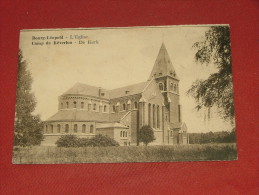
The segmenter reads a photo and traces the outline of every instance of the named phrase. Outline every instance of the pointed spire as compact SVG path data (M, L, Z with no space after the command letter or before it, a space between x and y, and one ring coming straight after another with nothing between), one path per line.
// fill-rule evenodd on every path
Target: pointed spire
M163 42L160 49L156 60L152 71L150 75L148 80L151 80L152 78L156 78L164 76L170 76L178 80L179 80L177 76L174 68L167 51L165 46L164 42Z

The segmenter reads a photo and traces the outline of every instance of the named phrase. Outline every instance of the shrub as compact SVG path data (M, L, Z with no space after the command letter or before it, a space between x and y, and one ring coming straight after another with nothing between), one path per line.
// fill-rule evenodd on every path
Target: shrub
M55 144L59 147L79 147L80 145L80 141L78 137L74 135L62 135L56 142Z
M59 138L56 143L57 146L60 147L102 147L115 146L119 146L119 143L113 139L109 137L104 135L99 134L95 136L89 139L90 138L78 138L77 136L73 135L64 135Z
M78 138L78 143L79 141L78 145L79 143L79 147L86 147L91 146L91 143L89 138Z
M115 146L119 146L119 143L113 139L105 135L103 135L99 134L95 136L89 140L90 142L89 144L94 147L102 147Z

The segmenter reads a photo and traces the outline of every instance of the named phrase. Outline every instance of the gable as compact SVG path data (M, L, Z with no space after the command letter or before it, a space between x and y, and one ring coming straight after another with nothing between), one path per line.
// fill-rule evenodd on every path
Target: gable
M161 104L165 103L164 102L164 97L159 89L159 87L155 80L151 80L144 90L142 94L142 99L143 97L146 102L155 102Z

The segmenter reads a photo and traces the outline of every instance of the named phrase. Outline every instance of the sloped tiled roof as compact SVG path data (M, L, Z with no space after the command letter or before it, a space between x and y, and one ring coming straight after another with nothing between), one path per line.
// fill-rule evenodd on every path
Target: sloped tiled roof
M76 84L64 93L61 95L87 95L97 97L99 97L99 91L100 93L99 89L100 90L102 91L100 92L104 92L104 94L103 98L109 98L109 94L108 94L106 89L101 89L103 88L88 85L81 83L76 83Z
M46 120L47 121L96 121L109 122L109 114L105 113L91 112L80 110L61 110Z
M130 128L120 123L113 122L111 123L97 123L96 126L97 130L99 128L123 128L127 129Z
M149 82L145 81L147 82L143 82L127 86L115 89L109 90L104 89L97 87L84 84L80 83L77 83L72 87L64 93L61 95L86 95L96 97L100 97L99 94L99 90L104 93L104 96L101 96L102 98L111 99L122 97L126 96L133 95L141 93L147 84Z
M124 119L124 115L125 117L128 113L129 115L129 112L118 112L114 113L110 113L109 116L109 120L112 122L117 122L121 120L123 117Z
M150 79L155 78L162 76L171 76L177 79L178 79L177 74L176 76L175 70L169 56L165 46L163 42L159 52L153 68L148 80L152 80Z
M138 94L142 92L148 83L148 81L144 82L142 82L140 83L127 86L111 90L108 91L110 99L112 99L126 96ZM127 90L127 94L126 92Z

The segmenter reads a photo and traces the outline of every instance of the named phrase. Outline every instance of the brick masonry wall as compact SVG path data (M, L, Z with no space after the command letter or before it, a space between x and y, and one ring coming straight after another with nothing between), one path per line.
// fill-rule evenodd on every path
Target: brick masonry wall
M171 94L170 92L169 96L171 100L170 107L170 115L169 113L170 121L171 123L180 122L179 119L179 96L175 94Z
M105 135L113 139L115 138L114 135L114 128L99 128L96 130L96 134L100 134Z
M93 126L93 135L95 132L96 123L94 122L72 122L66 121L68 122L46 122L44 125L44 134L56 134L58 133L63 134L67 133L65 132L66 128L65 129L66 125L69 125L69 130L68 134L74 133L81 134L90 134L90 128L92 124ZM82 132L83 128L83 125L86 125L86 132L84 133ZM74 132L74 125L77 124L77 132ZM60 125L60 132L58 132L58 125ZM51 126L52 124L53 126L53 131L52 133Z
M141 95L139 94L134 95L126 96L114 99L111 99L110 102L110 113L113 112L113 106L115 106L116 107L119 102L119 104L117 112L119 112L123 111L123 104L125 104L126 108L126 110L134 110L135 108L134 102L135 103L136 101L138 104L140 97L141 99ZM132 103L128 104L128 102L129 101Z
M135 111L132 111L130 115L131 119L130 124L131 134L130 132L131 136L131 143L133 144L137 144L138 139L137 141L138 129L139 129L138 124L139 120L138 117L138 113L139 111L137 110L133 110Z
M114 139L122 146L126 145L130 145L131 144L130 137L130 131L129 129L121 128L115 128L114 131ZM127 136L122 137L124 136L121 136L121 131L122 133L123 131L125 136L125 131L126 133L127 131Z

